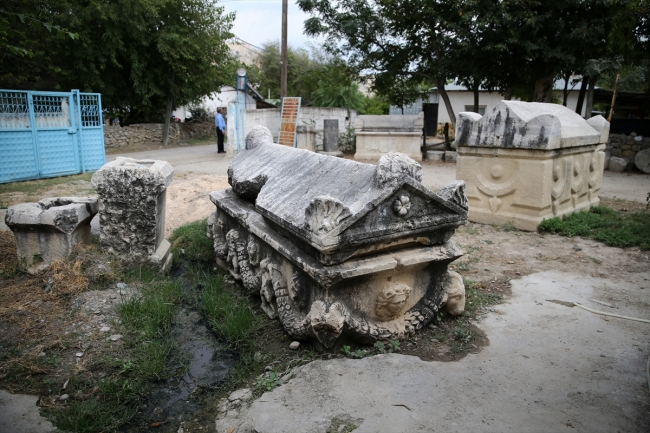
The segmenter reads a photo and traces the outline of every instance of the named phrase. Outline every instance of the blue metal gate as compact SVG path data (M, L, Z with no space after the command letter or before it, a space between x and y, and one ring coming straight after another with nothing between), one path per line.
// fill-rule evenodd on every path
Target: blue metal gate
M77 89L70 92L47 92L0 90L0 183L73 174L98 170L105 162L105 156L101 102L101 95L93 93L80 93Z

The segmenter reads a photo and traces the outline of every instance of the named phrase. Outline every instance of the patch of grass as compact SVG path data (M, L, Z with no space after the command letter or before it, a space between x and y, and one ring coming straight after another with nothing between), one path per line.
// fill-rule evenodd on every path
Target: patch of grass
M0 194L19 192L31 195L35 194L61 184L69 184L78 181L85 181L89 182L93 174L94 173L85 173L77 175L65 176L43 179L27 181L0 184Z
M161 379L171 374L165 367L172 348L171 328L177 305L182 300L182 289L180 283L163 279L151 282L141 289L141 296L134 296L119 305L119 315L126 333L125 344L132 349L132 369L137 376L146 379Z
M203 288L200 305L204 312L212 329L218 334L224 338L235 348L251 348L255 346L254 340L257 333L261 328L264 322L253 310L247 297L236 291L237 287L226 287L220 274L216 275L206 275L203 281Z
M645 212L627 213L621 212L602 206L598 206L585 211L568 215L561 218L554 218L542 221L538 227L538 231L558 234L563 236L572 237L577 236L589 238L602 242L609 246L618 247L628 247L637 246L643 249L650 249L650 215Z
M177 257L184 256L190 260L207 262L214 260L214 249L212 241L207 236L207 220L196 221L182 226L176 229L169 238L172 246L172 253Z

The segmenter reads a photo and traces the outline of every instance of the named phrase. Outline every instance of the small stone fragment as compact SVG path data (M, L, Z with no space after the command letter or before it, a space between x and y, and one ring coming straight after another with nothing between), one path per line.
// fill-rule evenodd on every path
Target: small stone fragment
M64 394L59 397L60 402L61 401L64 401L68 399L69 399L69 395L68 394Z
M230 401L245 400L252 398L252 392L250 389L246 388L242 388L233 392L228 396L228 400Z
M296 341L294 341L290 344L289 348L292 350L297 350L300 346L300 342Z
M115 334L108 337L108 340L112 341L116 341L122 338L122 335L118 334Z
M83 356L83 352L78 352L74 354L76 355L75 356L79 358Z
M126 288L126 284L121 282L116 284L116 288L120 290L124 290Z
M106 332L110 331L110 327L106 326L104 326L100 328L100 332Z

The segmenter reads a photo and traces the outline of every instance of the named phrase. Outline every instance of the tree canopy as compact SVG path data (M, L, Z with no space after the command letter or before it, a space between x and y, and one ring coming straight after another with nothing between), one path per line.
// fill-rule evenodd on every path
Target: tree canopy
M647 28L647 18L631 25L624 20L619 22L612 18L623 11L638 10L638 1L626 0L453 0L298 0L299 7L312 16L305 23L306 34L325 36L328 51L344 59L360 73L373 75L378 93L389 96L392 102L401 97L399 87L410 88L410 98L415 98L413 91L428 84L437 87L452 119L456 119L444 86L456 79L478 94L479 87L499 91L508 99L516 92L529 94L531 100L550 103L554 78L568 74L593 75L594 60L604 66L614 51L608 43L618 23L618 40L633 41L632 29ZM636 36L636 41L643 41L643 37Z
M0 17L6 21L4 34L0 25L1 42L18 50L3 50L0 54L0 87L6 88L42 90L68 90L72 88L102 93L104 108L119 113L130 121L162 119L164 106L173 100L177 106L218 89L233 76L234 64L225 41L233 36L230 32L235 15L225 13L215 0L6 0L0 11ZM49 37L35 22L48 23L79 37ZM15 20L16 16L29 17L32 21ZM21 55L20 50L30 51L31 55Z

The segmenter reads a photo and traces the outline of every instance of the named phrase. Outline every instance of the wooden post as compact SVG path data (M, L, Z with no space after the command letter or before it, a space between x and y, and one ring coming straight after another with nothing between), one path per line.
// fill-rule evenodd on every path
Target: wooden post
M613 91L612 101L611 103L609 115L607 120L611 123L611 120L613 115L615 102L617 89L617 85L621 74L617 74Z
M282 0L282 31L281 54L281 99L287 96L287 65L288 61L287 48L287 22L288 0Z

